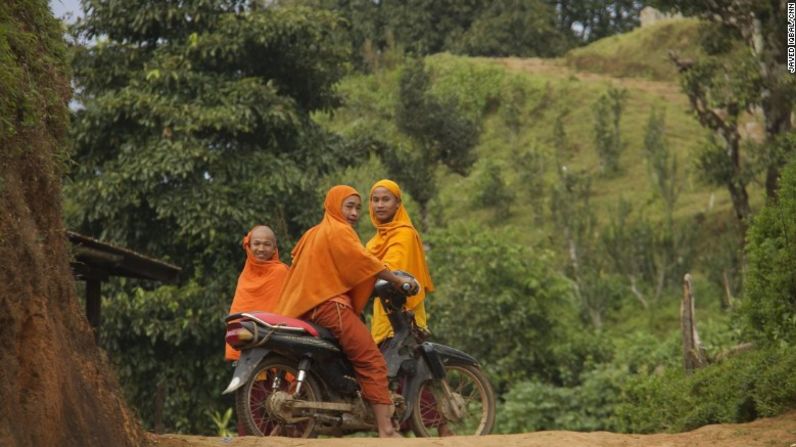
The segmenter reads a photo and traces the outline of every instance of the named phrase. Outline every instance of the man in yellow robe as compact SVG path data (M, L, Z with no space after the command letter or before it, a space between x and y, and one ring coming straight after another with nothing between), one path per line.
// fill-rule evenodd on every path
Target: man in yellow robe
M413 275L421 287L420 293L407 299L406 308L414 312L416 325L422 329L427 330L427 316L424 304L425 295L434 290L425 257L422 241L409 216L401 200L401 190L395 182L385 179L377 182L371 187L369 212L371 220L377 231L373 238L365 245L368 251L381 261L391 270L401 270ZM393 331L381 302L378 298L374 303L374 310L371 329L371 334L377 344L392 336Z

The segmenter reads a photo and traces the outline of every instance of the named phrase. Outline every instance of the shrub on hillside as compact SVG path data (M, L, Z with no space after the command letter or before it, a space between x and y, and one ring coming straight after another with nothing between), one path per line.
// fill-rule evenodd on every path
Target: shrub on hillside
M776 343L791 344L796 341L796 160L787 166L782 175L778 201L765 207L754 220L748 232L748 242L747 249L748 265L745 277L745 293L740 311L746 322L748 336L758 342L765 344Z
M698 370L688 376L680 369L671 369L661 375L639 376L623 388L624 402L617 407L618 429L622 431L639 432L684 431L715 423L734 423L750 421L758 417L773 416L796 406L796 375L792 374L796 367L796 351L782 347L771 347L760 351L748 352Z
M625 389L640 377L648 377L668 368L679 367L679 344L675 335L662 341L644 331L638 331L620 339L614 339L614 355L610 362L593 365L573 381L578 385L565 388L539 382L521 382L514 384L504 396L504 402L499 410L498 429L504 433L513 433L543 430L608 431L620 431L625 421L618 419L619 407L624 404Z

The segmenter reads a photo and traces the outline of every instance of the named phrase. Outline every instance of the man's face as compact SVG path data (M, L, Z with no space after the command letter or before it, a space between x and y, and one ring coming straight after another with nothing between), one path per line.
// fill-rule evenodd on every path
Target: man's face
M250 238L249 245L255 258L261 261L267 261L272 257L276 249L276 240L274 234L267 230L259 228L253 232Z
M343 215L350 224L354 226L358 223L361 207L361 198L357 195L351 195L344 200L342 206L341 210Z
M381 223L386 223L392 221L400 205L400 202L390 191L383 187L375 188L370 198L370 205L377 219Z

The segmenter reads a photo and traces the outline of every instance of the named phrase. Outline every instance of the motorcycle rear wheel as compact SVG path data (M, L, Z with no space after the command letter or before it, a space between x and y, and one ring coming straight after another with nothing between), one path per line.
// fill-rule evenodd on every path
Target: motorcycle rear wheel
M248 434L258 436L280 436L302 438L308 438L314 436L315 421L311 418L305 421L291 424L282 422L277 418L269 414L265 405L267 399L274 391L282 391L291 393L296 389L298 369L292 362L284 358L276 356L268 356L260 362L245 385L238 389L235 394L236 408L236 414ZM308 401L320 401L320 393L313 379L308 374L297 398Z
M448 418L444 415L445 411L437 403L435 396L444 395L442 380L427 380L420 388L414 402L410 419L410 426L417 437L431 437L441 435L442 430L455 435L488 435L494 427L496 414L496 399L491 385L481 369L476 366L461 364L445 365L446 377L450 390L458 407L463 411L460 417L453 417Z

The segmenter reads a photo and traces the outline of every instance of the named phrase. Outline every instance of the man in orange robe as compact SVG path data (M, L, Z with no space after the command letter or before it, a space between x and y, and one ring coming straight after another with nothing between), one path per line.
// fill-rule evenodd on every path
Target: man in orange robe
M288 272L288 266L280 261L278 251L276 237L271 228L263 225L256 225L243 239L243 247L246 253L246 260L239 278L229 314L253 311L261 311L272 312L276 307L277 301ZM226 343L225 359L229 361L238 360L240 356L239 352Z
M292 252L293 262L280 297L276 313L296 318L303 318L330 330L338 340L343 351L351 362L357 376L363 398L372 405L380 437L399 436L395 431L391 421L393 407L388 387L386 362L359 316L366 304L377 278L386 279L399 288L408 282L412 289L417 290L417 284L395 275L385 268L384 264L366 251L353 227L358 221L361 208L361 195L351 186L339 185L329 189L324 204L324 215L322 221L304 234Z

